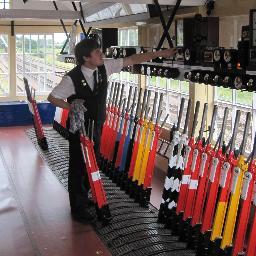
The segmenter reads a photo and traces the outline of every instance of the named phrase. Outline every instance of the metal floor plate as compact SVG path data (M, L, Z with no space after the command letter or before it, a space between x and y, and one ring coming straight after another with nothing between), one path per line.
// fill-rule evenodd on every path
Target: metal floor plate
M109 205L110 210L113 218L110 224L106 226L94 225L98 234L108 247L113 256L153 256L157 255L162 256L194 256L196 252L186 249L186 244L178 241L178 237L171 235L171 231L164 228L164 225L157 222L158 211L151 205L147 208L141 207L114 183L106 176L103 173L101 174ZM43 159L48 163L49 167L66 189L68 185L68 141L63 138L53 128L44 128L49 147L48 151L42 151L38 145L33 128L26 131L28 136L36 147Z

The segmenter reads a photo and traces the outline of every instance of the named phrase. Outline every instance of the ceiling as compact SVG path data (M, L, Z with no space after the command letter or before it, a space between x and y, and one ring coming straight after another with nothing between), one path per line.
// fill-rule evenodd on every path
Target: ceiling
M88 0L74 1L77 11L74 10L74 6L72 4L72 0L56 0L57 10L56 10L52 0L25 0L25 4L22 0L12 0L12 2L10 10L0 10L0 19L8 19L12 20L19 19L37 19L54 20L62 19L67 20L84 19L85 23L98 22L96 21L117 20L121 22L123 18L127 22L127 17L131 17L131 21L140 21L150 18L147 5L149 4L153 4L153 0L120 0L96 0ZM204 4L206 0L182 0L181 6L198 6ZM160 5L174 6L177 0L159 0ZM9 0L4 0L8 2Z

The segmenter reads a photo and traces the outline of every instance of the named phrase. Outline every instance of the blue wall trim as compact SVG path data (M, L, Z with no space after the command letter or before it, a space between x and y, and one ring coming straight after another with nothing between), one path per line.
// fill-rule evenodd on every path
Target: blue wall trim
M29 110L27 102L3 102L1 103L0 104L0 127L15 126L31 125L32 123L32 116ZM52 124L54 119L55 111L56 108L51 104L48 102L42 102L37 104L41 118L43 124Z

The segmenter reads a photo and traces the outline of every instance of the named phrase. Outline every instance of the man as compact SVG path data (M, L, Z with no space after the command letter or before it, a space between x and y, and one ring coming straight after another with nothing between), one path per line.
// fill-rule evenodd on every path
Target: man
M120 72L123 67L141 63L159 57L172 57L175 53L175 49L169 49L156 52L137 54L121 59L103 59L103 54L97 41L93 39L85 39L78 43L75 48L75 54L77 66L69 72L53 90L47 98L54 106L71 110L71 104L74 99L84 99L84 105L87 110L85 114L85 127L88 126L89 119L94 120L95 126L94 132L95 154L99 156L99 146L102 127L105 120L108 78L111 74ZM71 209L71 213L75 220L82 222L91 221L93 218L86 209L91 203L88 197L89 183L88 178L84 170L85 166L82 155L79 137L79 132L74 134L70 133L69 138L69 152L70 156L69 163L68 189ZM69 119L66 126L69 127Z

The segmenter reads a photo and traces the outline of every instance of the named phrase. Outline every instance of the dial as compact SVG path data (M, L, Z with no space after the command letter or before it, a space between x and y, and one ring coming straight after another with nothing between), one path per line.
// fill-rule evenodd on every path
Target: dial
M228 86L228 85L230 81L230 77L229 76L225 76L223 80L223 84L226 86Z
M116 57L117 57L118 52L116 47L115 49L114 47L113 56Z
M196 74L195 78L198 82L200 78L200 73L196 73Z
M249 79L248 83L247 81L247 86L251 88L252 87L253 87L254 80L253 79Z
M190 80L192 76L192 72L190 72L187 74L187 78Z
M237 89L241 89L243 85L243 81L242 81L241 77L237 76L234 81L234 87Z
M219 78L221 78L217 75L216 74L213 80L216 84L217 83L219 82Z
M120 51L119 57L122 58L123 58L123 48L120 48L119 52Z
M209 82L209 76L210 78L209 74L207 74L204 76L204 80L206 83Z
M225 50L224 53L224 60L226 63L230 63L231 61L231 57L232 59L230 50Z
M215 62L219 62L221 58L221 53L219 49L215 49L217 50L214 50L214 54L213 55L215 56L213 57Z
M191 50L187 49L185 51L185 60L188 61L192 58L191 57L190 51Z

